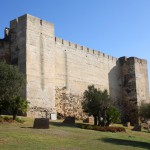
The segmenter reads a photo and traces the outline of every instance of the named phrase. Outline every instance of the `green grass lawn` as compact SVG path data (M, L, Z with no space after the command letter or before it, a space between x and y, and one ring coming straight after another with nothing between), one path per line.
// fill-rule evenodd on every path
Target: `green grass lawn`
M104 132L89 130L81 129L76 126L77 125L71 126L67 126L59 121L54 122L50 122L50 128L48 129L34 129L32 128L33 124L33 120L29 118L26 118L26 122L22 124L18 123L14 123L8 124L10 123L0 123L0 150L135 150L146 150L144 149L150 150L150 133L146 131L138 132L132 131L128 128L126 133L116 133Z

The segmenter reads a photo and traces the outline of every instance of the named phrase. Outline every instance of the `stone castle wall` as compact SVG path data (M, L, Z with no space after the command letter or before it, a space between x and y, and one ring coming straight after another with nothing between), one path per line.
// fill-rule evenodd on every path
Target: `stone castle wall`
M75 95L73 94L65 88L56 88L56 98L55 96L56 101L55 105L56 107L56 111L59 117L60 115L60 118L63 118L67 116L75 116L77 120L78 119L83 119L85 115L83 112L81 102L82 104L83 96L81 95Z
M10 22L10 37L9 43L11 43L9 47L9 52L11 55L11 62L18 65L20 70L25 73L27 82L25 87L24 96L30 103L30 109L28 112L28 116L47 116L48 114L57 112L64 115L71 115L80 118L84 116L81 108L81 104L83 93L89 85L94 84L96 88L100 88L102 90L106 89L109 91L111 98L115 101L122 99L129 99L134 98L138 102L147 98L149 94L148 84L147 65L146 60L137 59L137 61L133 58L122 58L118 59L95 50L55 37L54 29L54 25L40 19L27 14L16 19ZM0 54L6 51L0 40Z
M121 96L119 95L120 91L121 78L119 70L120 69L118 65L116 64L117 60L118 59L108 55L107 55L99 51L93 50L83 46L69 42L59 38L55 38L55 54L56 58L55 60L56 65L55 74L56 78L56 82L55 82L58 87L65 87L69 90L74 94L81 94L86 90L88 85L94 84L95 86L96 87L102 89L102 90L106 89L111 92L112 99L116 99Z

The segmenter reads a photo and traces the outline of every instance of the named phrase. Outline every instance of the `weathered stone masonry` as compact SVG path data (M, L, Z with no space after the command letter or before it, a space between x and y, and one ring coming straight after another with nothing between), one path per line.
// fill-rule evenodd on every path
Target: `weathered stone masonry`
M88 85L94 84L98 88L108 90L112 99L116 102L118 99L125 100L134 100L138 105L142 101L148 101L149 93L148 83L147 64L146 60L133 57L128 58L122 57L118 59L95 50L55 37L54 28L53 24L27 14L10 22L10 28L6 28L5 33L5 38L0 40L0 59L4 59L18 66L20 70L26 74L26 85L24 93L24 97L30 102L30 109L27 115L36 117L49 115L51 113L60 113L65 116L70 115L74 115L78 118L82 118L84 114L83 115L81 104L83 93L87 88Z

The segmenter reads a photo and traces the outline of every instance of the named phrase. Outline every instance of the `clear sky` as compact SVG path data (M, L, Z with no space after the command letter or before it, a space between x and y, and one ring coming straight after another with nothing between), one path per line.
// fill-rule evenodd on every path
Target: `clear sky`
M150 57L149 53L150 47L150 0L0 0L0 38L4 37L3 36L3 29L9 26L9 21L17 17L27 13L38 17L42 19L46 20L55 24L55 32L56 36L88 47L93 49L98 50L115 57L128 56L126 57L133 56L142 58L148 60L149 66L149 77L150 75ZM150 76L149 79L150 82Z

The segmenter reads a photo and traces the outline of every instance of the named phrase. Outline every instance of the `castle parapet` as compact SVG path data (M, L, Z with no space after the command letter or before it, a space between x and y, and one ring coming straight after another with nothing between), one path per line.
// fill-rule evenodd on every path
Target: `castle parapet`
M76 50L80 50L86 53L97 57L101 57L109 60L114 61L116 62L117 60L118 59L114 57L106 54L100 51L96 50L83 46L80 45L72 42L70 42L61 38L55 37L55 43L62 46L63 47L64 45L67 49L67 47L70 48L68 47L75 49Z
M124 56L122 57L121 57L118 59L120 64L123 65L123 64L128 62L129 63L134 63L147 64L147 60L138 58L136 57L130 57L128 58Z

